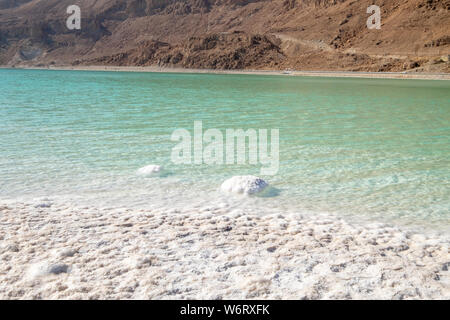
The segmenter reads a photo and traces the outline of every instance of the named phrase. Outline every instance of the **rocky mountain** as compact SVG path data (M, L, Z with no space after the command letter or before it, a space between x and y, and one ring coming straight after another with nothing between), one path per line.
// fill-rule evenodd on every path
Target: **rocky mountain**
M450 48L450 0L0 0L0 64L8 66L93 65L146 66L156 65L168 67L223 69L270 69L384 71L409 71L450 72L449 60ZM66 25L69 5L78 5L81 10L81 30L69 30ZM367 8L374 4L381 8L381 29L368 29L366 22L371 13L367 13Z

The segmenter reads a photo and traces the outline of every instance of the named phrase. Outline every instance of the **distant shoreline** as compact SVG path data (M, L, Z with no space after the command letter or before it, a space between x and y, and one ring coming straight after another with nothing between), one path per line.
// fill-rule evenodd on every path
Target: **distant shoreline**
M204 69L193 69L177 68L157 67L153 66L149 67L117 66L66 66L44 67L14 67L0 66L0 69L25 69L48 70L62 70L85 71L99 71L122 72L143 72L166 73L182 73L205 74L236 74L259 75L272 75L295 76L329 77L348 78L361 78L384 79L407 79L430 80L450 80L450 74L444 73L432 74L434 73L414 73L392 72L363 72L341 71L300 71L294 70L290 71L276 70L226 70Z

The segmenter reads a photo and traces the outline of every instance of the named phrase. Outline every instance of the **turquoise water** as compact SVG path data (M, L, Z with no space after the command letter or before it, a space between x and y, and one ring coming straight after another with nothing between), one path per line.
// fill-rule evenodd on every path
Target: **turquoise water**
M351 79L238 75L227 75L25 70L4 70L0 71L0 200L46 198L77 204L103 206L148 208L163 207L174 208L188 205L199 207L215 203L233 208L243 206L262 214L268 212L301 211L310 214L326 212L350 218L445 230L450 226L450 81ZM260 165L176 165L171 162L171 150L177 144L169 139L174 129L185 128L192 132L195 120L203 122L203 128L280 129L280 167L277 175L263 176L276 190L272 196L246 199L226 197L217 190L223 180L234 175L252 174L259 175ZM136 174L136 170L148 164L162 164L170 174L163 177L143 177Z

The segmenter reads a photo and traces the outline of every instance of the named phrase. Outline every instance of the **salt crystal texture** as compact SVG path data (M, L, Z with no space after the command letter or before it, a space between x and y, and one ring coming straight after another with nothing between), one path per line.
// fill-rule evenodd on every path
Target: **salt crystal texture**
M229 192L243 194L253 194L258 193L264 190L268 185L264 180L255 176L248 175L246 176L235 176L223 182L221 186L221 190L225 192Z
M156 175L161 173L163 169L161 166L157 165L149 165L138 169L137 173L141 175Z
M449 243L447 235L415 235L392 226L369 226L347 222L343 219L326 213L307 214L284 211L274 213L258 206L258 215L248 212L247 207L227 207L216 210L217 203L206 203L198 208L184 207L172 213L172 204L152 211L137 209L122 210L87 207L87 209L57 202L48 210L34 208L34 202L17 204L9 209L3 209L6 205L0 198L0 298L23 299L160 299L199 300L212 298L233 299L374 299L450 300L450 276ZM204 281L198 281L199 273Z

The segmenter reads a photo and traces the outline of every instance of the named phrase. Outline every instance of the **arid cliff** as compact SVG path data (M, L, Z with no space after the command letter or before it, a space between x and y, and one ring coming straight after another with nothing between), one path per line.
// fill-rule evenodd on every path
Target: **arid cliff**
M0 0L0 64L8 66L91 65L152 66L217 69L317 70L450 72L449 56L450 52L450 0L193 0L13 0ZM81 10L81 30L69 30L66 25L68 5L77 4ZM366 11L373 3L381 8L381 29L368 29L366 23L371 14Z

